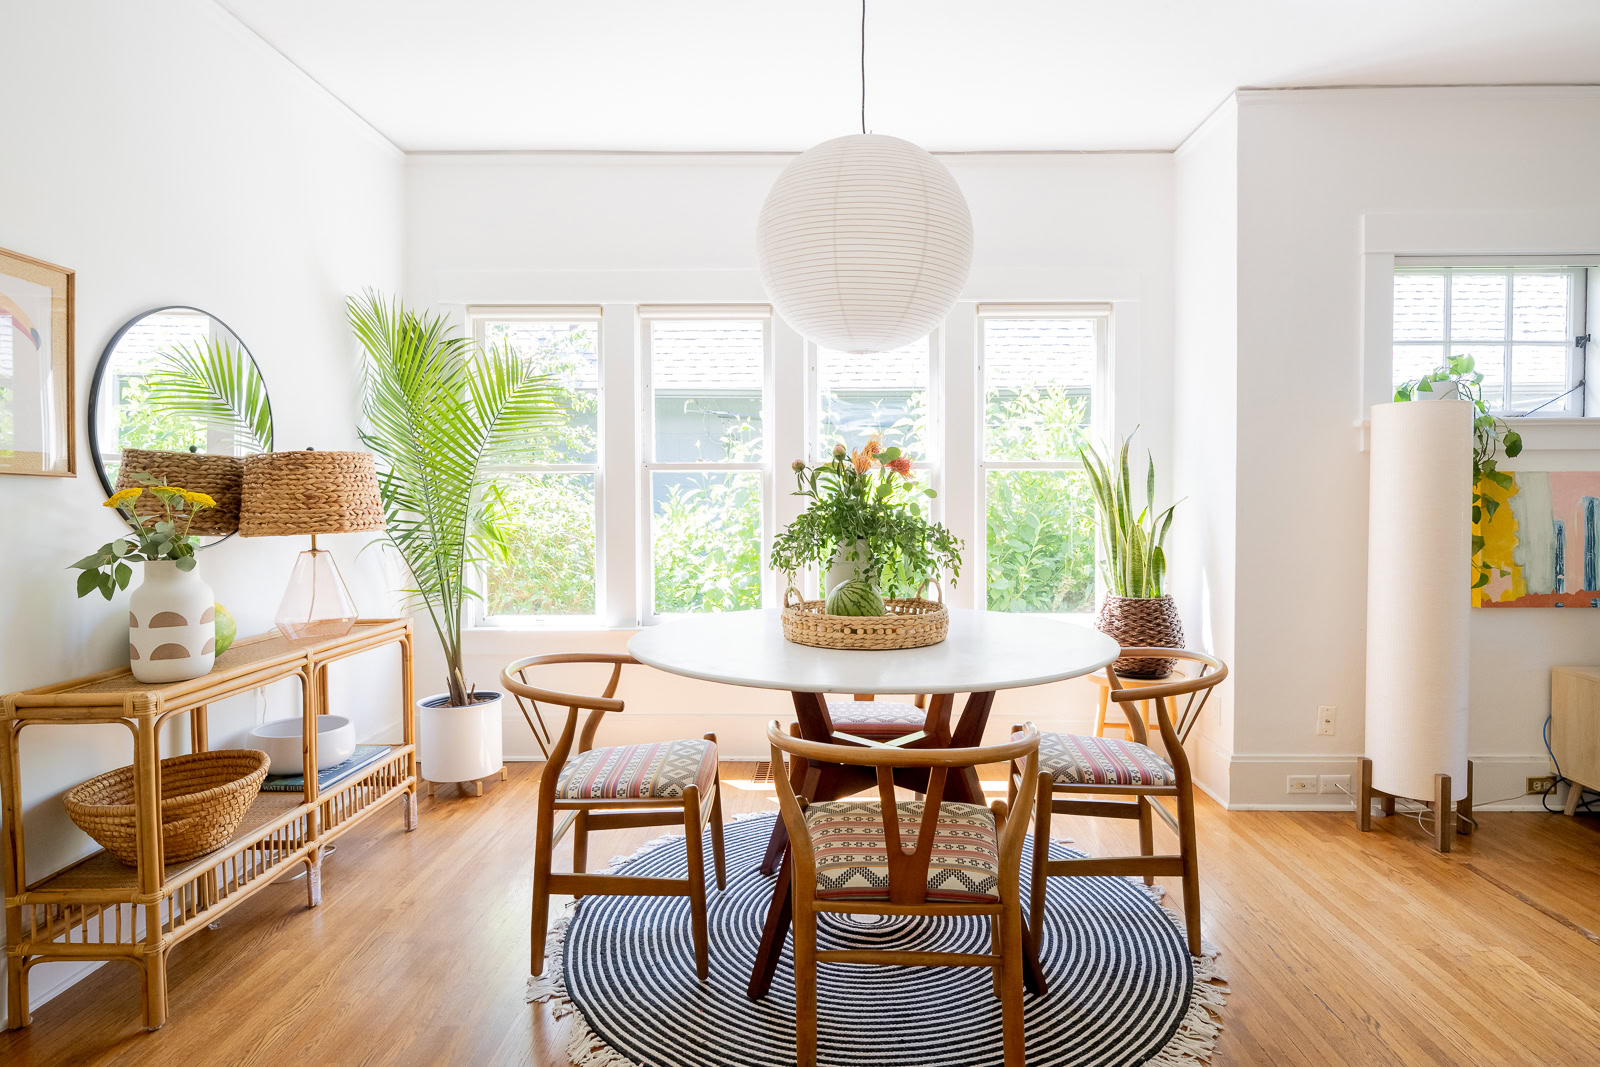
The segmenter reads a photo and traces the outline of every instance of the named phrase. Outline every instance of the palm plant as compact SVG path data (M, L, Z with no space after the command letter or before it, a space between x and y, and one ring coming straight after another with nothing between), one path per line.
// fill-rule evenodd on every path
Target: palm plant
M1160 513L1155 513L1155 470L1153 456L1149 457L1145 507L1135 514L1132 496L1129 463L1130 434L1121 444L1117 469L1113 471L1092 445L1078 450L1090 480L1100 517L1098 525L1102 551L1102 566L1108 592L1114 596L1129 598L1155 598L1163 595L1166 566L1164 541L1172 520L1175 503Z
M407 591L429 615L445 654L450 705L465 706L474 699L463 674L462 647L463 609L467 598L480 595L466 585L467 569L506 561L514 532L486 473L491 466L520 460L538 449L543 435L566 419L558 401L565 393L557 379L537 373L507 345L482 349L439 316L415 313L370 291L346 301L349 321L365 352L362 443L378 457L380 491L386 519L385 539L406 563L416 587Z
M163 362L149 377L145 403L157 414L187 417L199 424L225 428L241 447L240 451L254 453L272 451L272 418L265 382L248 353L228 340L207 340L165 348L160 354Z

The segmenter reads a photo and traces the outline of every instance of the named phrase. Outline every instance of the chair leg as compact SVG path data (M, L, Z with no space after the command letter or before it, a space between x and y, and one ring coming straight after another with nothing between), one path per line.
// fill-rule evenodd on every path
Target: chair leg
M573 872L579 874L586 873L587 867L588 838L589 834L588 822L589 812L580 810L574 820L572 828L573 838ZM574 899L580 899L581 894L574 894Z
M1109 700L1109 687L1099 687L1097 714L1094 733L1095 737L1103 737L1106 726L1106 718Z
M545 949L549 912L550 895L549 884L553 849L547 834L541 832L536 850L532 899L530 965L530 974L537 976L543 973L545 958ZM541 813L541 819L548 819L551 815Z
M725 890L727 880L720 778L720 767L713 783L714 795L712 799L711 826L714 867L719 891ZM716 734L708 733L703 738L716 745Z
M802 900L796 892L793 909L793 943L796 1037L796 1067L817 1067L817 989L816 932L815 914L811 909L809 899Z
M1189 950L1193 956L1201 956L1200 890L1193 785L1185 781L1177 796L1185 923Z
M696 972L700 982L709 978L709 953L706 892L703 856L699 790L697 786L689 786L684 793L684 816L687 850L688 880Z
M1005 950L1003 927L1003 919L1000 915L991 916L991 950L993 954L1003 958ZM995 966L991 968L992 980L992 993L998 999L1004 1000L1003 977L1003 971L1001 966Z
M1049 847L1053 793L1051 776L1041 772L1037 780L1033 863L1030 898L1029 930L1034 952L1038 954L1042 948L1042 934L1045 914L1046 880L1048 875ZM1020 951L1020 945L1013 946L1013 951Z
M1006 910L1003 920L1004 926L1002 956L1002 1012L1004 1061L1005 1067L1026 1067L1024 1007L1024 986L1020 902L1013 902Z
M1141 795L1137 798L1138 805L1140 852L1141 856L1149 857L1153 855L1153 813L1150 806L1156 802L1148 797ZM1144 878L1144 883L1151 886L1155 884L1154 876L1147 874Z

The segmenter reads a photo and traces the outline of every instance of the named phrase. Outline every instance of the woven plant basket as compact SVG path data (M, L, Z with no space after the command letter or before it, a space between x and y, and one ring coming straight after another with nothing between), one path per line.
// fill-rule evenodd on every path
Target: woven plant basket
M143 486L132 478L133 473L143 473L159 481L210 496L218 506L197 513L188 533L198 536L223 536L235 532L239 526L244 464L244 458L203 453L161 451L127 448L122 451L116 490ZM135 514L142 517L164 515L164 510L158 498L148 492L136 500L132 507Z
M826 613L824 600L804 600L792 586L786 593L782 621L785 638L792 642L820 648L870 650L904 649L928 646L944 641L948 633L949 614L942 602L919 597L885 599L889 614L879 616L840 616Z
M163 863L173 863L203 855L227 844L255 799L270 762L265 752L245 749L196 753L162 759L160 768ZM134 767L127 766L102 774L76 786L67 792L64 803L73 822L125 865L137 866L135 787Z
M1133 598L1108 595L1102 602L1095 627L1125 647L1184 647L1184 635L1180 616L1170 595L1153 598ZM1176 668L1177 659L1133 658L1123 657L1114 662L1113 669L1124 676L1145 679L1164 677Z

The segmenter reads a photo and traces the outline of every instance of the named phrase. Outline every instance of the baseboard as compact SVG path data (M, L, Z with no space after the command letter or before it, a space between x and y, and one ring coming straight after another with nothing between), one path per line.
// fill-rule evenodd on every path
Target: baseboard
M1353 791L1357 769L1358 754L1313 757L1289 754L1234 754L1229 763L1229 797L1225 806L1230 810L1354 811L1354 801L1340 793L1287 794L1286 778L1291 775L1351 774ZM1546 753L1530 754L1475 754L1470 757L1474 765L1474 809L1490 811L1545 811L1539 796L1524 794L1525 778L1553 773ZM1551 798L1553 808L1559 798Z

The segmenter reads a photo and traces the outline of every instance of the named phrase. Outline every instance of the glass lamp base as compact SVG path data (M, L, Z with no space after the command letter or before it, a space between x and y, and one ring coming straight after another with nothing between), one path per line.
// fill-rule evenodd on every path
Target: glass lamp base
M282 634L290 640L344 636L353 628L357 617L355 605L329 551L314 548L300 553L275 617L275 623Z

